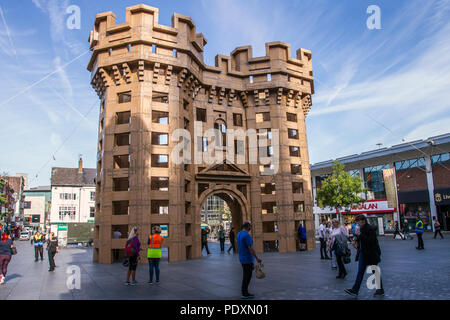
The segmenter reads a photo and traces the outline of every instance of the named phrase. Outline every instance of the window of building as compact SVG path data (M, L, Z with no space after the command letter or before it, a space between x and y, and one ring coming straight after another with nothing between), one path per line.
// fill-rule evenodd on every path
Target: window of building
M59 206L59 220L75 220L76 212L76 207L72 206Z
M386 195L383 176L383 169L388 169L390 165L387 164L383 165L375 166L364 168L364 178L365 188L367 189L366 196L366 200L382 199L386 199Z
M416 159L413 159L396 162L395 163L395 167L397 171L402 170L413 168L422 167L424 168L426 166L424 158L420 158Z
M197 121L206 122L207 112L206 114L206 109L200 108L196 108L196 119Z
M226 146L226 132L227 128L225 123L221 120L214 124L214 129L218 130L219 131L215 131L215 145L219 147L224 146Z
M299 139L298 130L294 129L288 128L288 138L293 139Z
M169 212L169 200L152 200L151 203L151 214L168 214Z
M31 209L31 201L24 201L24 209Z
M297 122L297 115L293 113L286 113L287 119L287 121L293 122Z
M302 174L301 165L299 164L291 164L291 174L301 175Z
M276 214L277 212L277 207L276 202L263 202L261 206L262 210L262 214Z
M168 93L165 93L154 91L152 93L152 102L169 103L169 100Z
M444 154L440 154L432 156L432 163L433 167L435 165L450 164L450 153L442 153Z
M118 103L124 103L131 102L131 91L127 91L129 92L118 93Z
M114 163L114 169L118 169L129 168L130 166L130 155L117 155L113 157Z
M275 194L275 184L273 183L264 183L260 185L261 187L261 194Z
M168 135L169 134L165 133L152 132L152 144L155 145L163 145L167 146L168 144Z
M152 122L154 123L165 124L169 124L169 116L168 118L169 113L168 112L158 111L152 111Z
M304 202L302 201L294 201L294 212L304 212Z
M184 129L189 130L189 123L190 123L188 119L184 118Z
M303 183L301 182L292 182L292 189L293 193L303 193Z
M115 134L115 146L126 146L131 144L131 137L130 133L121 133L119 134Z
M169 178L167 177L152 177L151 180L151 189L153 190L164 191L168 191L169 185Z
M153 44L152 47L152 53L156 54L156 48L157 48L155 44Z
M129 191L129 179L127 178L113 178L113 191Z
M151 165L154 167L167 168L168 168L168 155L166 154L153 154L151 155L152 163Z
M76 200L76 194L74 193L60 193L60 200Z
M256 113L256 122L258 123L266 121L270 121L270 112L264 112L262 113Z
M233 122L234 126L241 126L239 127L243 126L242 115L243 114L238 114L234 113L233 116Z
M115 122L117 125L124 124L130 124L131 122L131 113L130 111L127 111L123 112L118 112L116 113Z
M94 218L95 216L95 207L90 207L90 218Z
M177 49L173 49L173 57L176 58L177 58Z
M90 194L90 201L95 201L96 192L95 191L91 191Z
M271 80L271 74L267 74L267 81L270 82Z
M129 203L129 201L128 200L125 200L121 201L113 201L112 203L113 215L128 215Z
M300 157L300 150L298 146L289 146L289 150L291 158L292 157Z
M252 83L253 83L253 77L251 74L249 77L249 82Z
M189 192L190 181L189 180L185 180L185 192Z
M189 110L189 102L183 99L183 109L187 111Z

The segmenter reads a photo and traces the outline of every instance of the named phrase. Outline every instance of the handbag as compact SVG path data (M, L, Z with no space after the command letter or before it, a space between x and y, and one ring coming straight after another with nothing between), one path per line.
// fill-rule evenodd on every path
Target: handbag
M11 255L15 255L19 252L17 252L17 248L14 246L12 246L11 249Z
M255 272L256 278L261 279L265 278L265 274L263 269L264 267L265 266L261 263L257 264L255 268Z

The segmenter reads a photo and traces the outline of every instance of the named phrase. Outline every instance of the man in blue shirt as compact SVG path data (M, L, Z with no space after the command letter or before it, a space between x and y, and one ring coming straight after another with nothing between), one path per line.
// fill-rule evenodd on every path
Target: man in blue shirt
M242 226L242 230L238 233L237 238L237 242L239 255L239 259L243 269L242 292L242 299L249 299L254 297L254 295L248 292L248 287L252 276L252 272L254 267L254 260L255 258L259 264L261 261L257 256L253 248L253 239L249 233L252 227L250 221L245 221Z

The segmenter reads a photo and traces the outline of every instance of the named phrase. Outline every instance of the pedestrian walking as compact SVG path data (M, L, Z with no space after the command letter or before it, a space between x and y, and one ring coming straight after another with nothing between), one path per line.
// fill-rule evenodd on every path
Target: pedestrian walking
M0 248L0 284L4 284L7 272L7 267L11 260L11 255L12 255L11 251L13 246L13 242L6 232L1 233Z
M203 253L203 248L206 248L207 254L207 255L211 255L211 254L208 247L208 236L210 232L209 227L205 227L205 228L201 230L201 237L202 247L202 251Z
M393 239L395 239L397 234L400 235L400 236L403 240L404 236L404 235L401 234L399 229L399 225L397 221L395 221L394 228L394 232Z
M164 239L161 235L161 228L158 226L154 226L152 229L152 233L149 237L148 242L149 247L147 251L147 255L149 266L149 279L148 283L153 285L153 276L155 272L156 278L156 284L160 284L160 268L159 268L161 257L161 250L164 240Z
M324 219L319 227L319 232L320 248L321 260L325 259L329 260L330 259L327 254L326 247L325 228L326 230L326 220Z
M404 219L403 225L403 229L402 229L404 237L404 241L405 240L409 238L412 240L412 238L409 233L409 227L408 220L406 219Z
M326 245L327 251L329 247L331 242L331 238L332 228L331 223L329 220L326 225L325 232L326 241ZM328 253L331 260L331 269L333 270L337 270L337 266L336 257L337 256L333 255L332 251L329 251Z
M381 260L381 252L377 238L376 228L368 223L366 217L362 214L357 216L355 219L360 228L356 230L356 234L358 241L359 252L358 263L358 273L354 284L351 289L345 289L345 292L356 297L358 295L360 288L367 266L378 265ZM380 288L378 288L374 294L374 297L385 296L380 274Z
M249 293L248 289L252 276L252 272L254 268L254 260L255 258L259 264L261 261L257 256L255 251L253 247L253 240L249 232L251 231L252 227L250 221L245 221L242 226L242 230L237 234L237 240L239 256L239 259L243 269L243 277L241 290L243 299L249 299L254 298L253 294Z
M51 232L49 236L48 241L47 247L49 263L49 267L48 271L50 272L54 271L55 267L55 263L54 258L57 252L58 253L59 252L58 245L58 240L56 236L55 238L54 232Z
M349 249L348 248L347 239L348 241L348 230L345 226L340 226L338 219L334 218L332 222L333 229L331 235L331 240L328 249L329 251L333 251L335 255L338 267L338 276L335 277L339 279L344 279L347 274L344 264L343 260L344 256L346 256Z
M424 244L422 236L423 236L423 231L424 227L423 226L423 222L418 215L417 217L416 215L416 221L415 232L417 236L418 240L418 246L415 248L418 250L423 250L424 248Z
M135 277L139 257L140 257L141 244L138 238L139 232L137 226L134 226L129 233L125 251L129 262L128 266L129 268L127 274L125 285L129 285L134 286L137 284ZM130 283L130 276L131 275L132 280Z
M443 236L440 229L441 226L439 222L436 217L433 217L435 231L434 235L434 239L436 239L438 232L442 240L443 238Z
M227 251L229 255L232 248L233 252L234 254L236 250L235 247L235 234L234 229L235 228L231 227L229 233L230 246Z
M221 253L224 253L225 249L225 235L224 228L222 225L219 227L218 236L220 244Z
M297 235L299 240L300 246L300 251L305 251L306 249L306 230L302 223L300 223L298 228Z
M40 231L37 231L35 235L32 237L31 241L32 245L34 243L35 258L35 262L37 262L40 256L41 261L43 261L43 247L45 240L44 236L42 235Z

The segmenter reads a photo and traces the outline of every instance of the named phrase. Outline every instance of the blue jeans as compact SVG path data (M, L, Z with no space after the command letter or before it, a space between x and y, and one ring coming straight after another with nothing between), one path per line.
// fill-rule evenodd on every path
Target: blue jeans
M159 266L160 258L148 258L149 265L149 269L150 281L153 281L154 268L155 269L156 275L156 281L159 281L159 277L160 271Z
M364 262L362 253L360 253L358 260L358 270L356 279L353 287L352 288L355 292L359 292L360 287L364 277L364 274L367 268L367 264ZM380 276L381 288L382 290L383 288L381 277Z

